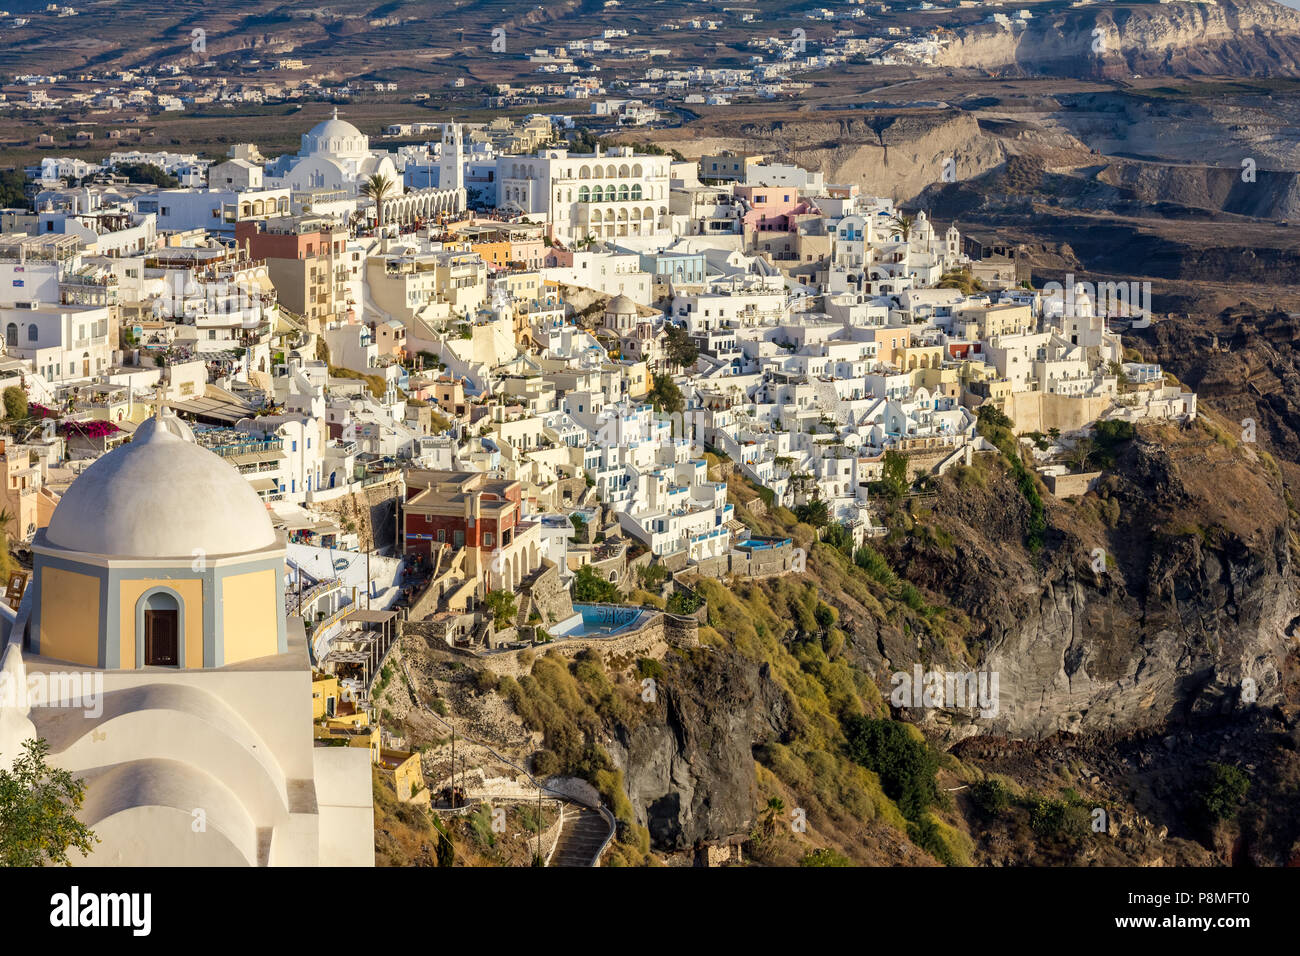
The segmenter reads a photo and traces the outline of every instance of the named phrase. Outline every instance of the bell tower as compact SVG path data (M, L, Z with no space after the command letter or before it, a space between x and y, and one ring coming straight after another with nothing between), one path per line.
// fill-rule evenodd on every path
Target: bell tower
M438 188L442 190L452 189L459 190L464 188L464 151L461 126L454 122L442 124L442 145L439 161L439 177Z

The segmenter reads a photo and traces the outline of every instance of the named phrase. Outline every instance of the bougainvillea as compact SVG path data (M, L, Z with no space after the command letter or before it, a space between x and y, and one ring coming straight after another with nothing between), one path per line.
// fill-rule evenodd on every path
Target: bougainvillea
M89 420L87 421L63 421L59 427L59 432L65 436L80 435L92 438L103 438L115 434L120 428L111 422L99 420Z

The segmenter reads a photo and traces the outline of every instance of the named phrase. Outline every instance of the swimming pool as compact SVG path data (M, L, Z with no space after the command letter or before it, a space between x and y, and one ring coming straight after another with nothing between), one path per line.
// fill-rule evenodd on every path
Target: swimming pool
M550 632L556 637L606 637L634 630L644 622L653 611L646 608L591 604L573 604L574 615L554 627Z

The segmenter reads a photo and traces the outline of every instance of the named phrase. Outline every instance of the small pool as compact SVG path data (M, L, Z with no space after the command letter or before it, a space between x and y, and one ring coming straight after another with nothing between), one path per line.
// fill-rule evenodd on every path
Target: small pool
M602 605L573 604L574 615L554 627L551 632L556 637L605 637L634 630L653 612L645 608Z

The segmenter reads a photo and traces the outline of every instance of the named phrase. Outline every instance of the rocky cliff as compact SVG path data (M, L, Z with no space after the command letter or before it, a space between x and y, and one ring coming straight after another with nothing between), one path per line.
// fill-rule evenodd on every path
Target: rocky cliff
M1041 738L1059 732L1130 733L1281 702L1281 665L1295 645L1296 608L1291 550L1291 519L1275 467L1248 448L1198 425L1187 429L1163 428L1128 442L1095 494L1076 501L1047 500L1048 529L1043 549L1034 554L1023 547L1029 507L1001 482L993 479L987 489L954 485L938 498L931 521L951 543L950 554L924 544L932 535L911 536L891 548L891 556L910 579L970 617L966 643L981 666L1001 676L998 715L933 728L948 739L982 733ZM925 645L909 653L898 648L888 667L900 671L945 652ZM948 719L928 710L931 722ZM952 668L965 667L949 654Z
M983 24L958 32L958 38L940 53L937 65L995 70L1010 69L1057 76L1125 76L1129 74L1223 74L1239 76L1291 76L1300 70L1300 13L1267 0L1221 0L1215 4L1178 2L1127 7L1097 5L1056 12L1037 12L1028 25Z
M631 729L620 725L607 749L616 766L623 770L626 792L636 812L637 823L648 828L654 848L665 851L684 851L706 841L747 833L754 821L756 782L752 746L779 733L785 707L767 669L733 654L705 652L689 660L672 660L667 678L660 682L663 708L656 708L658 716Z

